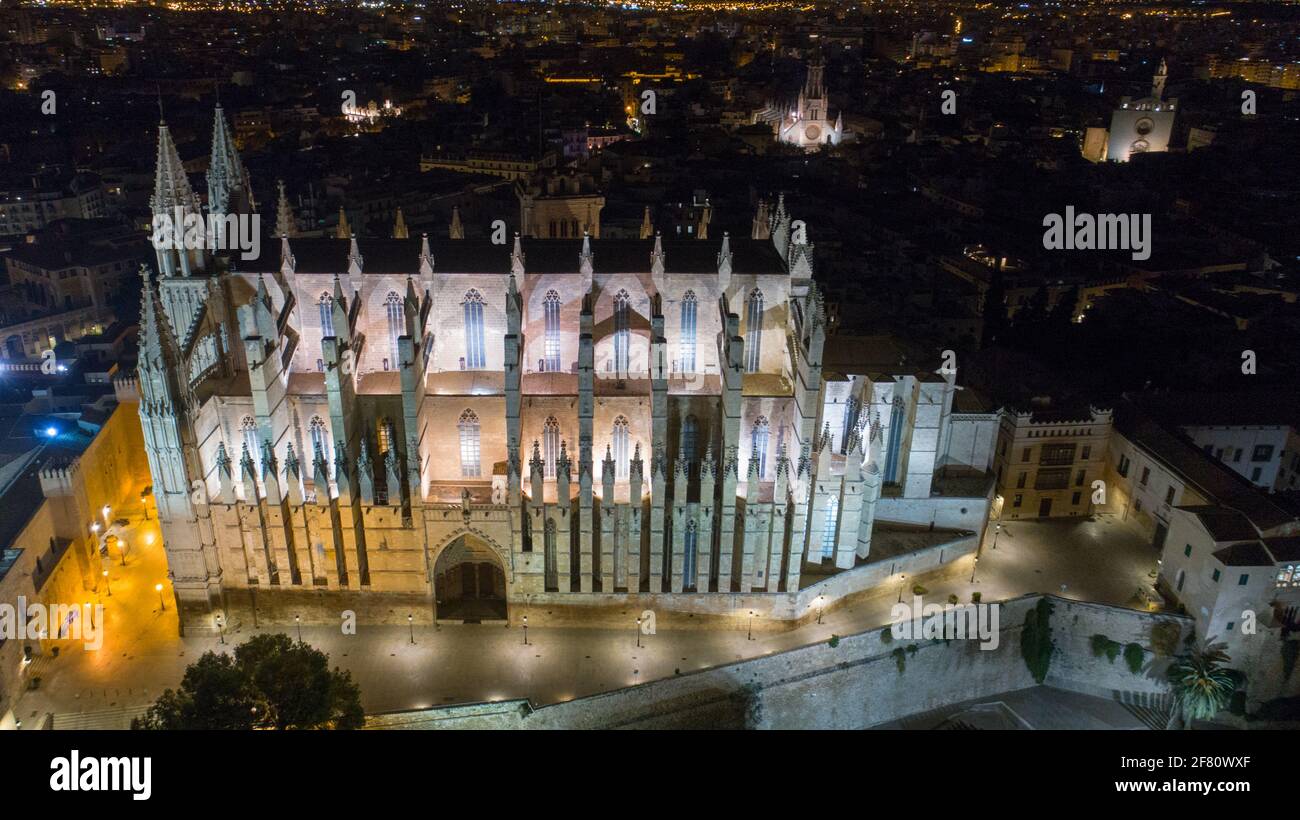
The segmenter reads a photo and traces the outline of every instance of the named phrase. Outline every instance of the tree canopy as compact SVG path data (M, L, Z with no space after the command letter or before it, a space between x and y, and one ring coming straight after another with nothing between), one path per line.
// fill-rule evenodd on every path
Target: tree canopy
M347 671L329 668L328 655L300 641L294 642L286 634L261 634L236 647L233 655L207 652L187 668L178 690L167 689L142 717L132 721L134 729L356 729L364 722L359 690Z

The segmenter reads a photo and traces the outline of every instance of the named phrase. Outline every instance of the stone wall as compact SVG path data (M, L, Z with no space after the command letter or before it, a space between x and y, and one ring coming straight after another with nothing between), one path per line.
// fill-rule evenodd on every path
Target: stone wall
M976 641L885 641L882 628L840 638L834 648L827 642L532 710L524 701L466 705L372 716L367 723L372 728L701 728L862 729L967 699L985 697L1036 685L1019 652L1025 614L1044 596L1056 606L1051 622L1056 647L1046 684L1110 698L1118 693L1165 693L1163 671L1169 660L1151 651L1151 627L1165 621L1179 625L1179 643L1192 627L1190 619L1032 594L1003 603L1000 615L999 648L983 652ZM1137 642L1147 650L1146 666L1138 675L1131 674L1122 659L1094 658L1089 644L1092 634L1104 634L1120 643ZM901 672L893 652L902 648L905 658Z

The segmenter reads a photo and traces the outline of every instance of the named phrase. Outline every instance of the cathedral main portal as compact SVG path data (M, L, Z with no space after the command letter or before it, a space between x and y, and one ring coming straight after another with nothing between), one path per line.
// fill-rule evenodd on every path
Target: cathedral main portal
M442 550L435 563L435 592L438 618L442 620L485 621L505 620L507 616L507 596L505 571L495 550L483 541L467 534L459 537Z

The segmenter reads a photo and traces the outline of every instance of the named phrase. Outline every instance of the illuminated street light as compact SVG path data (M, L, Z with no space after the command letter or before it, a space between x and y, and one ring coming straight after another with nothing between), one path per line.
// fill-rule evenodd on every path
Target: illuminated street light
M408 626L410 630L410 642L413 646L415 644L413 628L413 615L408 613Z
M109 573L107 569L102 571L102 575L105 579L106 591L107 598L112 596L111 589L111 583L109 577Z
M752 625L754 616L754 612L750 609L749 614L748 629L747 640L753 641L752 630Z
M824 595L818 595L818 605L819 603L817 623L822 624L823 613L824 609Z
M220 639L221 644L225 645L224 634L224 620L222 615L219 613L215 616L217 625L219 629Z
M163 595L162 596L163 584L161 583L155 583L155 589L159 595L160 607L160 611L165 611L165 605Z
M524 614L523 619L523 645L527 646L528 644L527 630L528 626L528 616Z
M1001 526L1000 522L995 525L995 536L992 547L994 549L996 549L998 536L1000 532Z
M975 556L973 561L973 565L971 579L971 583L975 582L976 571L978 566L979 557Z
M301 620L300 615L295 615L295 620L297 627L298 642L302 643L301 624Z
M637 647L641 649L641 619L639 616L636 620L636 625Z

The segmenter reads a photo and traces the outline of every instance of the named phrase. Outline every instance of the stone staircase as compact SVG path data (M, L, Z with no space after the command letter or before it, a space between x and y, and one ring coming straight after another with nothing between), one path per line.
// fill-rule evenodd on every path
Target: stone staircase
M147 705L88 712L53 714L50 728L57 730L116 730L129 729L133 718L141 716L148 710Z
M1167 694L1159 694L1125 691L1114 691L1115 700L1142 723L1153 730L1163 730L1167 727L1172 708L1171 696Z

